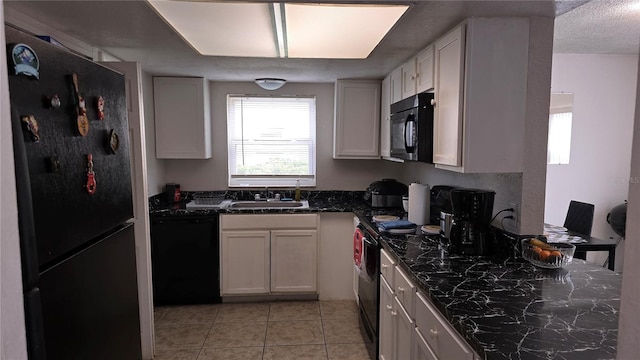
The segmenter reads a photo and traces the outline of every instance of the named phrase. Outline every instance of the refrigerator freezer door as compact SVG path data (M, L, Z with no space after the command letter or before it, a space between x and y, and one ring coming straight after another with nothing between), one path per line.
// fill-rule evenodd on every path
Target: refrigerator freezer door
M40 277L40 286L46 351L48 359L136 360L141 358L141 350L135 257L134 228L132 224L126 224L120 229L86 249L42 273Z
M27 334L27 347L29 360L46 360L45 346L44 341L44 332L42 324L41 295L38 288L33 288L24 292L25 314L25 326Z

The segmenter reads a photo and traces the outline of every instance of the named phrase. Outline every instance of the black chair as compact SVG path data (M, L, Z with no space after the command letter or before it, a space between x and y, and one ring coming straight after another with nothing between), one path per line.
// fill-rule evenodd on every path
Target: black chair
M572 200L570 202L566 217L564 224L564 227L571 231L588 236L591 235L594 213L594 205L592 204L580 202ZM576 251L574 255L575 258L586 260L586 251Z
M594 205L587 203L572 200L569 205L569 207L564 224L564 227L571 231L588 236L591 235L594 213Z

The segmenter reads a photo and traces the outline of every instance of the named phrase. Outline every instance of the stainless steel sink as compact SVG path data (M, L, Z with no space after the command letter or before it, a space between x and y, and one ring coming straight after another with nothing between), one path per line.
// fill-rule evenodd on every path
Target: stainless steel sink
M309 207L307 199L302 201L233 201L227 208L244 209L305 209Z
M297 201L264 200L258 201L236 201L227 199L222 201L214 202L202 201L202 199L198 199L190 202L186 205L187 209L234 209L305 209L309 208L309 204L307 200Z

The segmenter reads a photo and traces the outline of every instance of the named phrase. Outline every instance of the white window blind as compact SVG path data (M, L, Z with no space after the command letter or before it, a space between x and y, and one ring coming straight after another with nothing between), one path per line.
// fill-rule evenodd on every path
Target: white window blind
M316 120L315 97L289 97L228 95L227 100L228 166L230 187L274 186L293 187L298 178L302 186L315 186L316 151L315 138Z
M548 137L548 147L547 164L569 164L570 156L571 139L572 117L572 112L564 112L558 113L550 114Z

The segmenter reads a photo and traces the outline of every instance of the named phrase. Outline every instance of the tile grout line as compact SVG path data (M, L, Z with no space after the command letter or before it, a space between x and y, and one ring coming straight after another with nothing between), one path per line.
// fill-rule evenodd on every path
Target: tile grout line
M261 359L264 360L265 360L266 348L266 340L269 326L271 310L271 305L274 303L269 303L267 314L267 318L265 331L264 336L263 347Z
M326 335L324 321L324 317L321 305L319 301L318 303L320 314L321 323L323 334L324 345L326 357L327 360L329 359L329 353L327 345Z
M196 360L199 360L201 354L203 353L204 349L204 345L206 344L206 340L208 339L215 322L219 314L220 310L217 306L216 308L215 307L216 311L214 318L211 322L209 329L200 349L197 356L196 355Z

